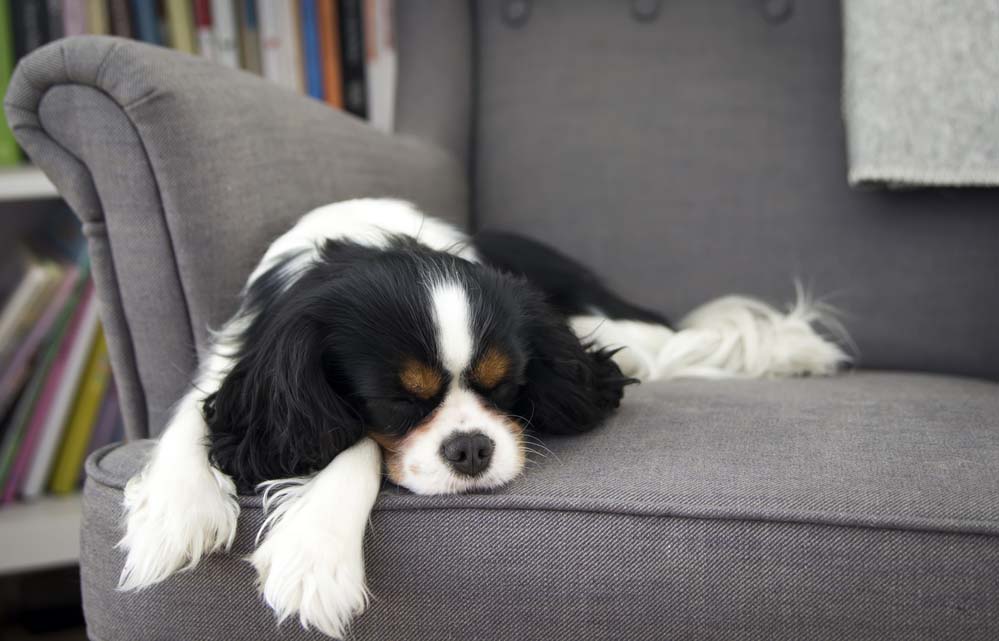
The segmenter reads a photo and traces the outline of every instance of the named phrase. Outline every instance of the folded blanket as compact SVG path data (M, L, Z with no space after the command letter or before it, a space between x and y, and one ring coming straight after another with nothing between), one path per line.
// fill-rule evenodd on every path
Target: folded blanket
M849 181L852 185L873 184L960 186L999 186L999 4L993 0L844 0L844 114L846 119L849 159Z

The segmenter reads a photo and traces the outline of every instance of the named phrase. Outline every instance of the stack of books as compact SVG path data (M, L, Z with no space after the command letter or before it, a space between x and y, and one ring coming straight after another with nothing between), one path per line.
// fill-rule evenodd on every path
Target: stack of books
M82 482L84 458L102 445L123 439L123 428L106 345L98 316L98 306L86 258L66 262L44 258L21 246L0 265L0 443L0 504L6 505L20 499L32 500L45 493L64 494L74 492Z
M4 94L16 61L40 45L68 35L103 34L131 38L207 57L222 65L244 69L366 119L381 130L393 130L396 59L393 32L393 0L0 0L0 95ZM5 122L0 122L0 166L21 163L22 157Z

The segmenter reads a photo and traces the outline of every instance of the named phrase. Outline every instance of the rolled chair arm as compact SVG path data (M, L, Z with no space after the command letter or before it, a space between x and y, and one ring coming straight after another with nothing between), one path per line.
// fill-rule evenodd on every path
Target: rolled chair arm
M57 41L32 53L18 64L4 103L9 124L29 156L47 174L82 221L129 437L156 434L188 380L211 327L218 327L234 309L240 286L269 241L288 228L297 217L320 204L360 196L392 196L411 200L430 213L462 224L467 216L466 170L450 153L420 140L383 134L359 120L315 100L295 94L251 74L222 67L200 58L123 39L86 36Z

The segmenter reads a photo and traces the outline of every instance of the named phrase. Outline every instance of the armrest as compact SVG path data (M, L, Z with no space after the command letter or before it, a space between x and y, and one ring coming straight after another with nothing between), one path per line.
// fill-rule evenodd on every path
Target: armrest
M27 153L49 176L83 223L129 436L138 437L157 432L188 380L211 327L217 327L235 309L239 288L268 243L305 212L324 203L360 196L393 196L408 199L437 216L463 224L467 209L466 172L448 152L414 139L384 135L355 118L243 72L231 70L196 57L132 41L105 37L76 37L58 41L34 52L18 65L4 101L9 124Z

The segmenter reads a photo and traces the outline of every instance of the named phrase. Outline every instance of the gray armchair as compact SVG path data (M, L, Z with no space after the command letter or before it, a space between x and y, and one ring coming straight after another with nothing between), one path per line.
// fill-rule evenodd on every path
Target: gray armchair
M263 519L257 497L245 497L235 548L142 593L118 593L121 491L188 381L208 333L233 311L240 285L267 244L305 211L324 203L363 195L405 197L435 215L475 228L511 229L547 241L605 274L617 290L675 317L713 296L738 291L780 302L797 275L845 311L862 369L831 379L742 382L665 381L629 389L623 408L606 426L578 438L547 440L551 452L511 486L490 494L423 498L386 486L375 508L365 548L373 603L351 630L356 639L650 639L994 639L999 637L999 390L999 261L999 192L988 190L855 191L848 188L840 95L840 23L837 2L798 2L793 13L764 10L780 2L672 0L654 16L641 13L648 3L537 1L525 13L509 2L398 2L399 85L397 136L379 134L360 121L257 79L188 56L124 40L90 37L59 40L21 62L5 101L9 122L30 156L49 175L84 223L130 441L104 449L88 460L81 566L88 631L94 641L150 639L314 639L293 620L278 626L255 592L252 568L243 560Z

